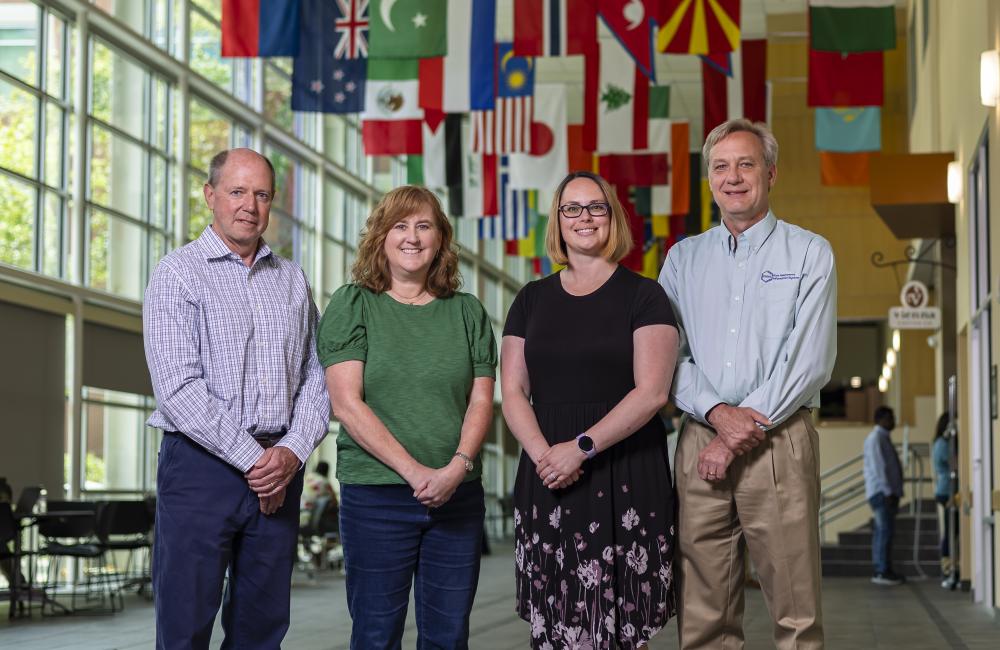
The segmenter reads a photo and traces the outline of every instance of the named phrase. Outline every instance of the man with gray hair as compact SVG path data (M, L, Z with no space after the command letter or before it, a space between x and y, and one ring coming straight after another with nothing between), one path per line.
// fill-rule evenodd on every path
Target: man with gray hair
M157 405L147 424L164 431L158 463L156 528L153 561L157 648L207 648L221 602L224 647L279 648L290 619L290 582L297 541L303 463L326 434L330 410L324 377L314 344L318 313L302 268L272 252L263 239L275 190L274 168L265 156L245 148L218 153L212 160L203 193L214 220L196 240L168 254L158 264L147 287L143 309L144 343Z
M678 444L675 463L678 499L678 540L680 599L678 622L681 649L742 647L744 552L749 549L774 626L773 639L776 648L823 648L818 521L819 485L819 444L810 409L819 406L819 390L830 378L836 354L836 274L831 247L823 237L777 219L769 207L769 193L776 180L778 144L766 125L738 118L721 124L708 135L703 151L713 196L720 209L723 223L700 235L684 239L670 249L659 278L677 315L681 344L672 390L674 401L689 417Z

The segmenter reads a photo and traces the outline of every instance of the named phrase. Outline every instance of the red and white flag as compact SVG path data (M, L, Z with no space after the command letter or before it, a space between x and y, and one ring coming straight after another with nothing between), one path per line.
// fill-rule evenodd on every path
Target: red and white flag
M495 111L473 111L470 115L472 130L471 151L489 154L500 154L526 152L531 152L531 125L533 113L533 97L497 98Z
M766 39L742 40L737 51L714 56L702 57L703 103L704 119L703 129L705 137L716 126L730 119L744 117L753 121L766 121L768 117L768 97L766 77ZM729 70L725 70L727 62Z
M514 53L519 56L561 56L590 53L596 44L597 0L514 0Z
M593 105L595 110L585 111L585 124L596 132L596 151L600 153L628 153L648 148L649 80L636 65L632 58L615 37L600 37L598 65L593 64L592 56L588 56L585 77L585 102Z

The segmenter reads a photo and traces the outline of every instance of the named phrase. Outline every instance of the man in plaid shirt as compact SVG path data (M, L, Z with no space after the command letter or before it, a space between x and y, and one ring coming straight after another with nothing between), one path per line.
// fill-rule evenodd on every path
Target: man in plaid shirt
M164 430L157 475L158 496L153 566L158 648L207 648L228 574L222 618L227 647L278 648L289 625L290 577L297 544L298 510L304 462L326 434L330 410L323 373L314 348L318 313L302 268L272 252L263 239L275 191L274 168L266 157L245 148L218 153L212 160L203 195L214 219L198 239L167 255L156 267L146 291L143 312L145 351L158 406L147 424Z

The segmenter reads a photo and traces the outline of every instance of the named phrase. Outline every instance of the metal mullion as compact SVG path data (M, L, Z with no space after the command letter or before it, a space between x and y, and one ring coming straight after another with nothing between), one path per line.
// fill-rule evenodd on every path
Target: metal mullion
M0 80L4 81L22 91L32 95L37 99L46 102L50 102L59 106L64 109L68 110L72 109L72 104L66 101L52 95L41 89L31 85L1 69L0 70Z
M144 141L99 118L89 114L85 117L91 125L96 125L116 136L123 138L147 151L157 155L169 162L173 163L176 162L173 156L169 153L164 151L155 145Z
M30 177L4 167L0 165L0 175L5 175L24 183L30 185L33 189L42 190L54 193L64 198L69 198L68 192L59 188L49 185L41 180Z
M192 2L188 4L192 11L199 14L208 22L221 30L221 22L209 13L196 2Z
M140 219L126 214L116 209L96 203L88 199L85 205L93 211L102 212L113 217L127 222L133 225L164 235L169 234L165 230Z

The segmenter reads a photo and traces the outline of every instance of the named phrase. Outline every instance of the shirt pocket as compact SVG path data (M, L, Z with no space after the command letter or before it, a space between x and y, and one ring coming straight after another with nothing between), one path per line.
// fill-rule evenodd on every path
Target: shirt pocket
M792 281L777 281L770 283L764 284L758 289L754 315L755 330L758 336L768 339L783 339L789 334L794 324L795 307L798 290L798 282Z

